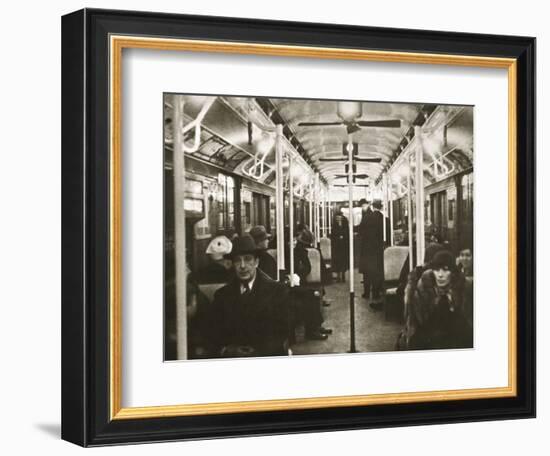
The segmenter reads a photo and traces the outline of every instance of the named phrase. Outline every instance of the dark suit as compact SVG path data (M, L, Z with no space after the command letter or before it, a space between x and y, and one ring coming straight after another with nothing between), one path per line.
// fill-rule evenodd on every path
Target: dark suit
M260 250L258 254L259 260L259 268L263 272L270 278L273 280L277 280L277 263L273 257L265 250Z
M344 217L341 223L339 224L335 221L332 226L331 237L331 247L332 251L331 268L333 272L346 272L349 268L349 227L347 219Z
M251 292L247 294L241 294L241 282L236 279L218 290L214 296L210 328L213 353L222 356L235 357L248 355L235 353L233 347L248 346L254 350L248 356L274 356L287 354L286 343L288 336L288 292L285 286L272 280L257 268L256 277Z
M384 275L384 268L383 255L384 251L383 228L383 215L379 210L364 214L359 228L360 244L360 258L359 269L364 277L364 293L368 296L371 285L373 290L373 298L378 300L383 283Z

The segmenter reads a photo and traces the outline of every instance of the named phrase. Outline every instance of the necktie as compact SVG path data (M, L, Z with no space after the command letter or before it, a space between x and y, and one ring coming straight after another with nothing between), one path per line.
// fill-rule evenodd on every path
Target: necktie
M244 295L248 295L251 293L250 284L248 282L243 284L244 289L242 294Z

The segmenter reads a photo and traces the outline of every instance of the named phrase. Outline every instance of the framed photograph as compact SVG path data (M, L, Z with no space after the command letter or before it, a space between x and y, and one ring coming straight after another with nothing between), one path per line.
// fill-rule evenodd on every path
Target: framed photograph
M62 438L83 446L535 417L535 38L86 9L62 17L62 259Z

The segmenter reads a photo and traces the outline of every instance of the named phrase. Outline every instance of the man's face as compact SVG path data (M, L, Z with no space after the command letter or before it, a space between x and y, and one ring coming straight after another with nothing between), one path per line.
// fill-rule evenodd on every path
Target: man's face
M259 249L266 250L268 247L269 241L267 237L266 239L259 241L256 244Z
M435 277L437 286L443 288L447 286L450 282L451 276L451 271L446 267L441 267L434 270Z
M360 207L362 207L362 211L365 212L366 212L369 206L368 204L364 204Z
M236 255L233 260L233 265L235 269L238 279L244 282L247 282L251 280L255 277L257 266L258 268L259 260L255 255L251 254L243 254L241 255Z

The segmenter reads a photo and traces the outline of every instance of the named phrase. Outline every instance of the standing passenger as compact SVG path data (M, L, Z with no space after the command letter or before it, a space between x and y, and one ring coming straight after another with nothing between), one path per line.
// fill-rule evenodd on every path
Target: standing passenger
M332 271L337 273L337 282L345 282L345 274L349 267L349 227L348 222L341 212L336 214L331 233L331 244L332 256L331 265Z
M359 202L362 212L362 217L357 229L358 238L359 264L359 271L363 276L363 285L364 291L362 297L368 299L370 296L370 285L368 282L366 275L366 266L368 259L367 241L368 233L368 226L367 221L370 214L372 213L369 202L363 198ZM353 224L353 210L350 214Z
M384 253L383 225L382 202L374 199L372 212L365 214L361 223L361 259L360 270L363 274L364 288L364 297L368 299L372 287L372 301L369 306L377 311L383 306L380 300L384 276L383 251Z

